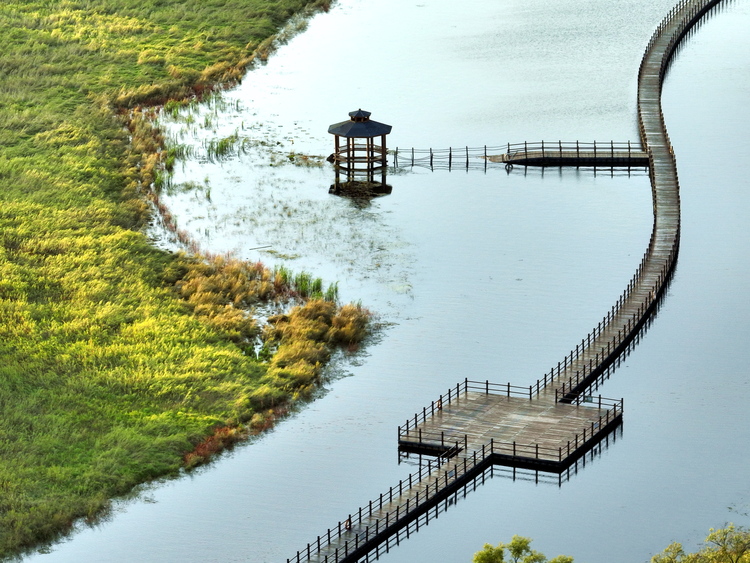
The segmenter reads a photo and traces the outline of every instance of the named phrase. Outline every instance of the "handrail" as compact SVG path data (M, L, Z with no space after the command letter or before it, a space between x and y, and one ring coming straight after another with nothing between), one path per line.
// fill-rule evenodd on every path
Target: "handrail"
M629 141L614 142L613 140L602 142L595 141L591 142L582 142L577 140L575 141L548 141L513 143L507 143L506 148L508 154L515 152L517 153L538 152L593 152L604 154L617 152L645 152L645 150L640 144Z

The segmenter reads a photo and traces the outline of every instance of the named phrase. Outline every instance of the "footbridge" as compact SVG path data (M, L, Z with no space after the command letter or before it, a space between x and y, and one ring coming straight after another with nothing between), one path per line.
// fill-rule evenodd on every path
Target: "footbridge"
M494 465L518 467L560 474L607 437L622 421L624 402L590 395L591 384L625 353L656 308L675 267L680 237L680 198L676 162L663 117L660 98L664 74L676 47L691 27L720 0L681 0L664 18L651 37L641 63L638 78L638 117L641 146L628 149L627 158L648 166L653 198L653 227L650 242L635 273L601 321L554 366L531 386L463 380L398 427L398 449L433 456L434 460L342 519L286 561L297 563L304 561L334 563L368 561L390 546L389 539L427 519L438 516L441 503ZM570 146L556 146L533 147L522 152L517 145L496 156L501 163L532 165L532 158L540 165L577 165L608 156L579 151L573 156ZM624 148L611 146L608 158L625 159Z

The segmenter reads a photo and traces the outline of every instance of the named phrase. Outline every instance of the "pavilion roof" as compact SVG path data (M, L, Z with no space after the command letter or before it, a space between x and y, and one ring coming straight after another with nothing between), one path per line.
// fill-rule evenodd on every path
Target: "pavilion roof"
M390 134L392 126L369 119L371 113L360 109L349 113L351 119L331 125L327 131L331 134L351 138L368 138Z

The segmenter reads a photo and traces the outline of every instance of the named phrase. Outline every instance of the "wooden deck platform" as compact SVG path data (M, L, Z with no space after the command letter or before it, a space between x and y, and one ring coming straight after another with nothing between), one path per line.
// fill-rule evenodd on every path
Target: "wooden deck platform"
M481 450L483 446L498 454L495 463L554 472L563 470L574 461L571 457L580 454L580 447L586 445L606 427L610 429L621 420L622 402L599 398L588 404L597 406L564 404L547 399L533 399L472 391L467 391L415 426L408 421L403 427L399 427L399 448L403 451L425 454L455 456Z
M520 165L525 166L556 167L568 166L583 167L617 168L626 167L648 167L650 164L648 152L639 146L629 143L597 143L560 142L547 142L508 144L506 152L501 154L488 156L488 161L504 163L508 166Z

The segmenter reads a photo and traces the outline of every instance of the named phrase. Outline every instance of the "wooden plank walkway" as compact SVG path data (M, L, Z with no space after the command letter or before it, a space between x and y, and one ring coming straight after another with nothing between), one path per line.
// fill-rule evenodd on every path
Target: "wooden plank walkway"
M436 459L338 523L287 561L297 563L304 561L335 563L365 561L381 543L408 526L494 464L556 472L584 453L622 422L622 402L584 395L589 386L625 351L654 311L674 268L679 247L680 225L680 199L676 163L663 118L660 99L662 82L669 61L679 41L703 15L722 0L681 0L666 16L652 36L640 65L638 81L638 114L641 142L648 156L653 200L654 222L650 243L633 278L600 323L556 365L533 385L526 387L464 380L399 427L399 446L403 449L436 455Z
M498 155L491 155L486 158L492 162L506 163L506 168L516 165L550 167L566 166L611 168L618 167L646 167L650 164L648 152L640 146L635 146L630 143L599 143L561 142L543 142L531 143L508 144L506 152Z

